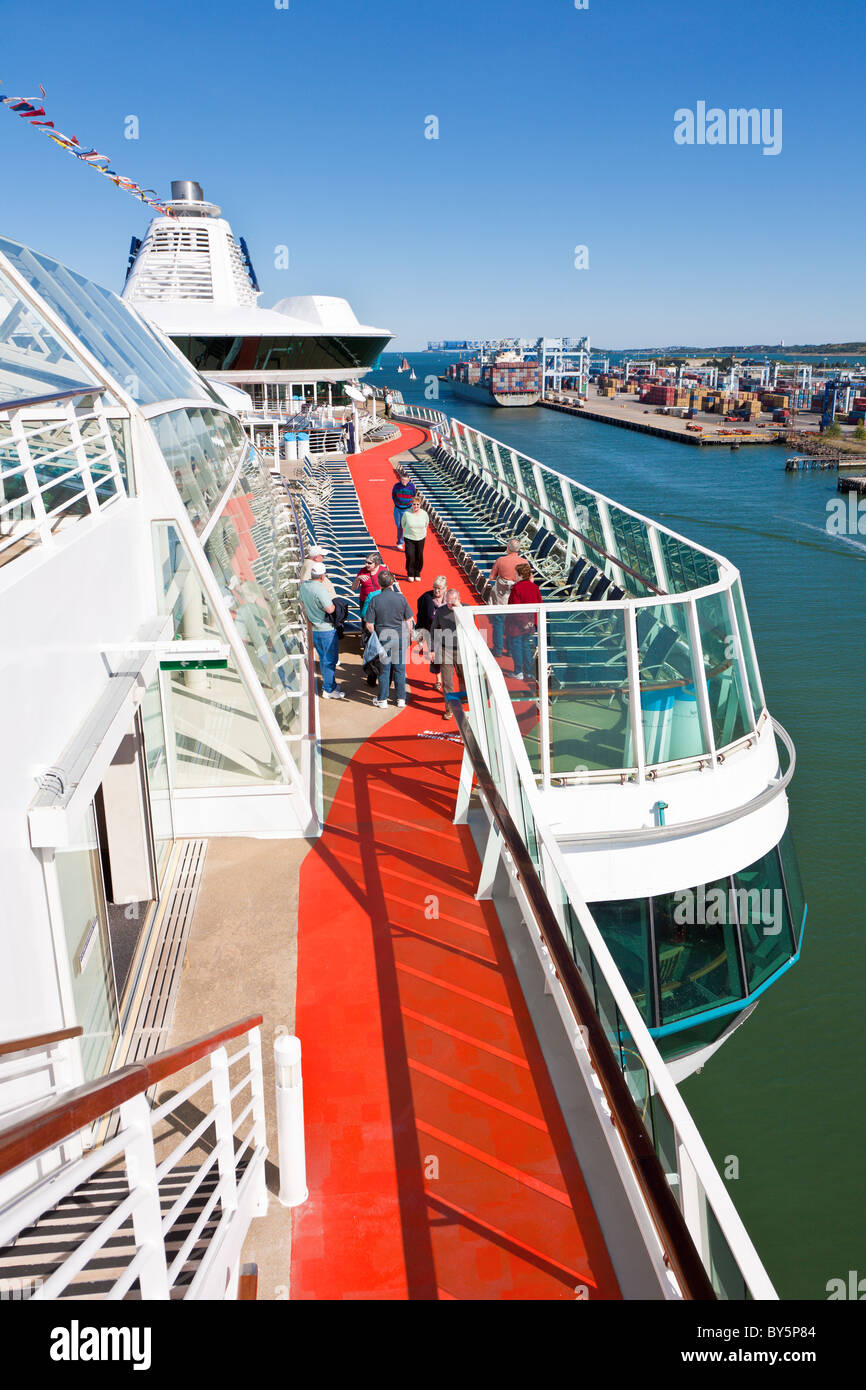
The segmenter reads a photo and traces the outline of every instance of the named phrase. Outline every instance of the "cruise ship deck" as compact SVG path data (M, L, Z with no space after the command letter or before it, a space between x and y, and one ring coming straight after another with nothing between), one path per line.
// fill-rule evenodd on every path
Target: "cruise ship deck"
M261 1291L285 1287L292 1299L616 1299L621 1294L606 1243L557 1099L494 904L474 897L482 865L470 830L452 823L463 748L426 664L410 665L407 709L374 710L357 653L343 651L340 675L348 700L320 704L326 821L317 841L253 847L236 840L211 843L188 947L190 965L179 995L172 1040L196 1035L214 1014L231 1018L263 1007L265 1037L287 1023L302 1040L309 1199L291 1217L277 1205L251 1229L248 1254L258 1263ZM403 424L400 441L375 447L349 461L368 531L399 580L406 574L393 537L391 460L425 440L422 430ZM445 572L470 604L478 601L435 535L429 536L419 593Z

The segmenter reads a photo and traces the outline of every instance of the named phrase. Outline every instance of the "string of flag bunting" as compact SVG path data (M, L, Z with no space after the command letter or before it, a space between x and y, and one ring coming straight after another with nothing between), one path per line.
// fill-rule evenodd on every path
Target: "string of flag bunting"
M66 136L56 128L53 121L47 119L44 106L36 99L6 96L0 96L0 103L46 135L56 144L99 173L110 179L113 183L163 215L174 216L173 210L160 200L155 191L143 188L133 180L119 173L110 167L111 161L109 157L81 143L76 136ZM44 87L39 86L43 102L46 95Z

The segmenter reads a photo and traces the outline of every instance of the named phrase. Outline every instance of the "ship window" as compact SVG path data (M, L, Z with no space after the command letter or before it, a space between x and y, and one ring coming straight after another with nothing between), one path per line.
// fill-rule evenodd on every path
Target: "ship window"
M744 993L740 976L735 916L732 907L729 879L723 879L713 883L654 897L652 903L662 1024L684 1018L739 999Z
M747 678L756 720L764 706L759 676L750 640L744 600L740 580L738 579L732 584L732 593L742 649L744 654Z
M794 946L778 854L774 849L749 867L734 875L735 896L746 962L750 993L771 976L792 954Z

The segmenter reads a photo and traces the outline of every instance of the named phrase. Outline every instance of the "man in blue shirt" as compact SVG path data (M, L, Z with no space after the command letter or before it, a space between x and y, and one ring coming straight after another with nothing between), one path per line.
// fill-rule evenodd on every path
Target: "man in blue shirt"
M397 530L397 549L404 549L404 539L402 525L402 519L405 512L410 508L412 499L416 494L417 490L414 484L409 479L405 470L399 470L398 475L398 480L392 489L392 499L394 506L394 518Z
M313 562L310 567L311 578L300 585L299 598L313 629L313 644L318 655L322 678L322 698L339 699L345 698L344 692L336 688L335 672L339 653L339 641L336 629L328 620L328 615L334 613L335 607L326 584L326 566L320 562Z

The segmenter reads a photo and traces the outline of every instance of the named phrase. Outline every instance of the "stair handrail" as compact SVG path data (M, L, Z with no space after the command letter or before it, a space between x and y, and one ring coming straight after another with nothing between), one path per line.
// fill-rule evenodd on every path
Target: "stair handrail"
M60 1042L81 1036L84 1030L80 1025L53 1031L0 1042L0 1057L27 1051L47 1049Z
M190 1042L156 1054L145 1061L133 1063L98 1079L64 1092L39 1109L0 1131L0 1177L65 1140L117 1107L212 1053L227 1042L262 1025L262 1015L254 1015L212 1032Z

